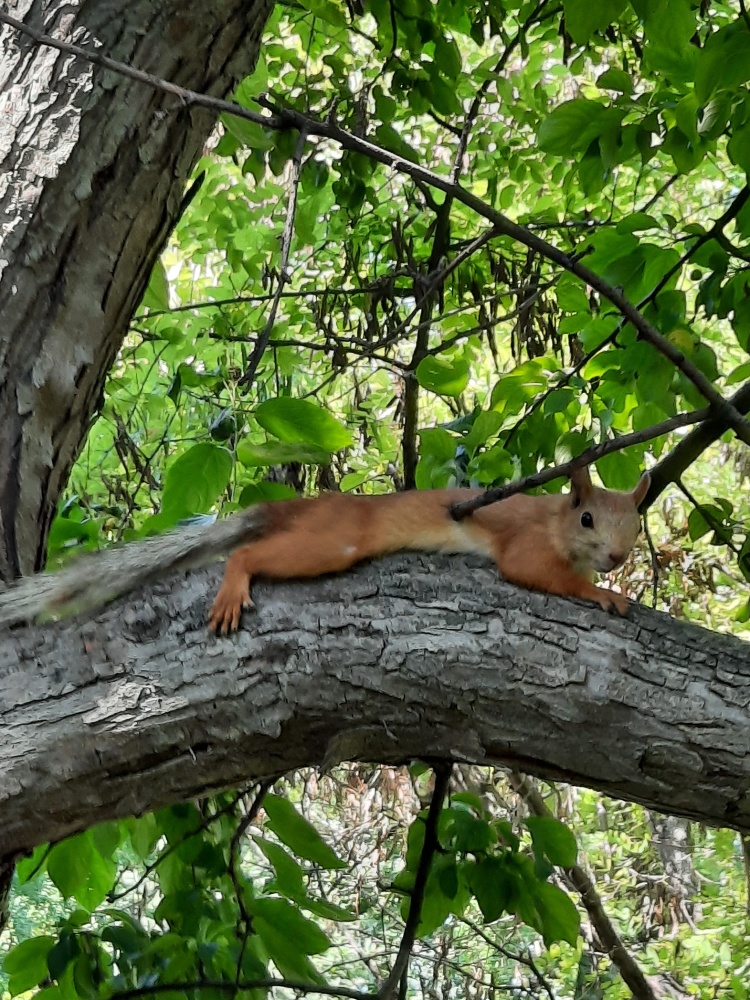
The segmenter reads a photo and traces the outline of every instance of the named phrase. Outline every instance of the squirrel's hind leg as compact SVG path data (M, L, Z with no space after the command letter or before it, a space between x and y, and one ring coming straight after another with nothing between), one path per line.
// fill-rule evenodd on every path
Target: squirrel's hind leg
M213 604L209 619L209 627L216 634L227 634L238 629L243 608L251 608L250 583L258 575L274 579L309 578L346 570L368 554L362 550L357 531L347 531L344 524L338 533L332 525L330 531L323 530L315 531L291 528L245 546L235 551L227 562L222 583Z

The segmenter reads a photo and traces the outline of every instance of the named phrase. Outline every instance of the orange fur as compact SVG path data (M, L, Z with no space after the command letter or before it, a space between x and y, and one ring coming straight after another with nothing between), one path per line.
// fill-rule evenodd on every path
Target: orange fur
M228 560L224 578L210 613L210 628L219 635L238 628L243 608L252 607L250 584L255 575L279 579L316 576L343 571L362 560L401 550L477 552L493 556L504 579L534 590L597 601L605 610L614 607L621 614L627 613L628 601L622 596L592 584L594 572L607 572L623 562L637 538L640 527L638 507L648 489L649 477L644 475L633 492L623 493L594 488L586 467L573 474L570 494L538 496L518 494L483 508L459 522L452 519L448 508L483 492L475 489L416 491L376 496L329 494L312 499L297 499L266 504L268 535L236 550Z

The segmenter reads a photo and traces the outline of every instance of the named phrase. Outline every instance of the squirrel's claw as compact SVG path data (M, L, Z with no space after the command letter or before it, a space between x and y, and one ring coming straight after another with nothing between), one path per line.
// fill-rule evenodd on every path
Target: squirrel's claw
M628 599L622 595L609 590L603 593L607 594L599 600L600 605L605 611L609 611L614 608L620 616L627 616L629 609L630 603Z
M249 581L243 585L227 586L226 580L220 588L214 601L209 618L209 628L216 636L228 635L238 629L243 609L252 609L254 606L249 593Z

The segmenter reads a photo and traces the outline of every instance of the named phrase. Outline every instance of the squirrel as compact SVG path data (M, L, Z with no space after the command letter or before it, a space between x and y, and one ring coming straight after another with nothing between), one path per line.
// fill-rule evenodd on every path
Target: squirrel
M544 592L596 601L605 611L613 607L622 615L627 614L628 602L624 596L598 587L592 581L595 571L607 572L622 564L635 543L640 530L639 506L649 487L650 477L644 473L633 492L617 492L593 487L587 466L571 474L570 494L533 496L520 493L477 510L467 519L458 522L451 517L450 507L482 494L482 489L451 489L405 492L373 496L329 494L315 498L278 501L268 505L269 531L265 536L237 549L228 560L223 580L210 612L209 627L218 635L237 630L243 608L251 608L250 585L255 575L279 579L317 576L343 571L362 560L402 550L473 552L492 556L506 581Z
M259 503L207 528L196 526L80 558L61 572L24 578L0 595L0 626L31 620L44 613L91 609L175 570L196 567L230 552L224 576L209 616L209 628L219 636L238 629L243 608L251 608L250 585L254 575L277 579L312 577L345 570L362 560L404 550L482 553L492 557L506 581L543 592L595 601L604 609L627 614L627 598L593 584L594 572L608 572L624 562L640 531L639 507L651 482L646 472L631 493L593 487L587 466L572 472L570 493L535 496L519 493L477 510L462 521L452 519L450 507L483 494L481 489L462 488L405 492L371 496L330 493L321 496Z

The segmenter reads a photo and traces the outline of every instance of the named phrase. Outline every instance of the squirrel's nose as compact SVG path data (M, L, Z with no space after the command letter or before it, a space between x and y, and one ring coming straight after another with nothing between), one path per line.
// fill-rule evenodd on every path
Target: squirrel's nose
M608 555L611 562L612 568L617 566L624 561L624 555L619 552L612 552Z

